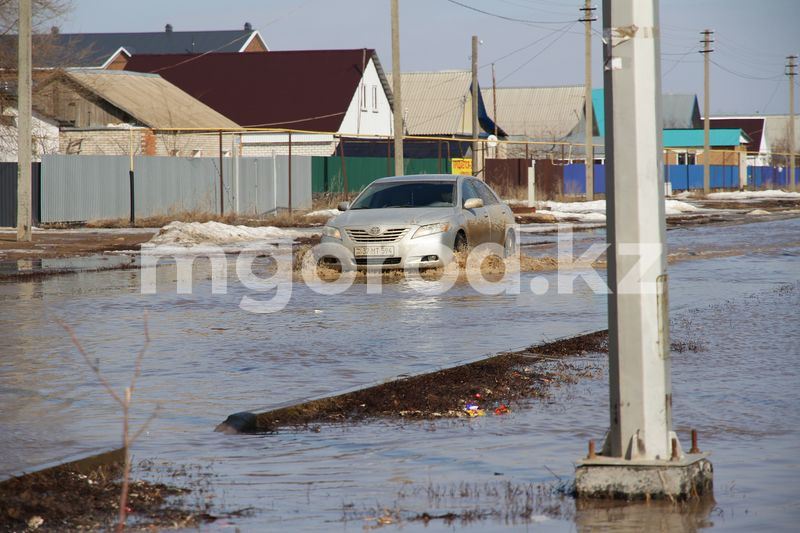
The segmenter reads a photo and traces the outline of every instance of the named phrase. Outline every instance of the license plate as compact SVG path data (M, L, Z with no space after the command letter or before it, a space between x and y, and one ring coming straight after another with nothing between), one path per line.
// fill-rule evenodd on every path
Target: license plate
M354 247L354 255L358 257L368 256L387 257L395 256L395 246L372 245L370 246L358 246Z

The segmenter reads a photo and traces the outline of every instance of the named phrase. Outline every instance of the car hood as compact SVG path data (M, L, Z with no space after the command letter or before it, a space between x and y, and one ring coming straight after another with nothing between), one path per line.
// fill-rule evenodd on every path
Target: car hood
M349 210L339 215L329 222L328 225L343 226L394 225L421 225L439 222L455 216L455 209L451 207L440 207L438 208L394 208Z

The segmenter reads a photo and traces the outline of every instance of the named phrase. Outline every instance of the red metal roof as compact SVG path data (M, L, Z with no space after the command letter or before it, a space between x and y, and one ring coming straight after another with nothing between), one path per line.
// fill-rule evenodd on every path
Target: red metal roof
M738 128L742 130L749 136L751 140L747 145L747 152L759 152L764 128L764 117L720 117L718 118L710 118L710 129L733 128Z
M338 130L361 79L363 68L375 53L371 48L348 50L273 51L261 53L225 53L189 54L134 55L126 66L126 70L158 74L215 110L242 126L280 128L332 132Z

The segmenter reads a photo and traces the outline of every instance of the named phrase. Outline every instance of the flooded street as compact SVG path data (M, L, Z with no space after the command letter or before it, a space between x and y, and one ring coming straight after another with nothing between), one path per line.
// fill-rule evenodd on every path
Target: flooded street
M71 324L85 348L117 390L125 386L144 338L142 317L147 311L151 341L135 394L134 418L140 423L160 404L160 415L133 448L134 459L208 468L214 502L221 510L253 509L229 522L243 530L358 531L392 509L408 531L461 528L480 532L514 525L520 529L571 530L605 526L629 530L716 527L739 530L790 529L800 520L800 375L796 367L800 343L796 318L800 302L800 217L745 224L695 226L667 231L669 250L682 258L669 266L672 340L696 343L700 349L673 353L674 422L685 447L692 427L701 433L700 449L713 452L716 504L641 513L642 505L619 509L576 509L574 501L537 488L556 486L573 478L573 462L585 453L587 439L600 440L608 427L606 357L589 354L573 362L592 371L593 376L556 390L552 397L506 415L432 422L382 421L367 424L322 426L319 431L283 431L276 434L228 436L211 430L231 412L264 409L438 368L490 354L606 327L606 296L594 294L580 278L574 282L575 294L557 294L557 272L522 273L520 294L486 296L462 283L438 296L407 282L384 284L382 294L366 294L367 286L357 284L340 295L323 296L296 282L287 308L279 313L255 315L238 308L242 296L260 297L230 277L227 295L211 294L211 281L198 275L191 295L176 295L173 267L160 267L158 295L141 295L139 269L84 273L0 285L2 342L0 373L0 476L79 452L119 444L120 414L55 320ZM523 231L522 252L532 255L555 255L557 236ZM476 509L476 521L407 521L408 517L462 512ZM576 234L575 253L606 238L602 228ZM520 522L513 509L532 503L533 517ZM540 295L530 289L546 281L551 289Z

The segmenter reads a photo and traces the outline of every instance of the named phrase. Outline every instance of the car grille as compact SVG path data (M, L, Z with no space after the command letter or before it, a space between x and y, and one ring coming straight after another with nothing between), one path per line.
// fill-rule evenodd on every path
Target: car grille
M360 266L381 265L395 265L400 264L401 258L398 257L394 258L355 258L356 264Z
M355 228L346 228L345 230L347 234L353 241L361 243L381 243L394 242L400 240L408 232L409 228L399 227L401 228L388 228L378 235L371 235L367 229Z

